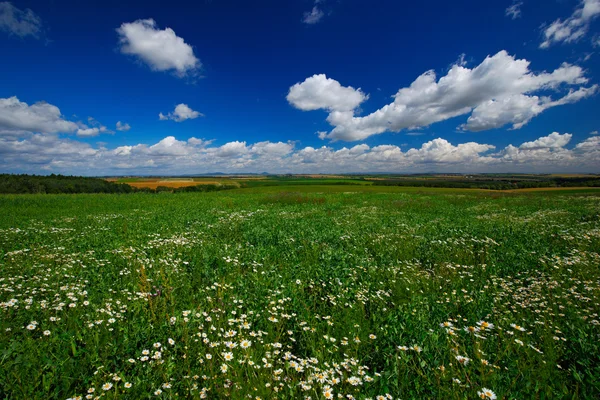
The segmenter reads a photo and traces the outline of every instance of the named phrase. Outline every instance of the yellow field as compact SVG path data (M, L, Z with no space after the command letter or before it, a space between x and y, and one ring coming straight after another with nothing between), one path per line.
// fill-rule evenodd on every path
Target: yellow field
M138 179L130 181L126 181L122 182L139 189L144 188L155 189L160 186L164 187L175 188L210 184L217 185L225 183L230 184L237 184L237 182L230 180L220 180L200 178L172 178L168 179L152 178L146 179ZM108 181L118 182L119 178L107 178Z

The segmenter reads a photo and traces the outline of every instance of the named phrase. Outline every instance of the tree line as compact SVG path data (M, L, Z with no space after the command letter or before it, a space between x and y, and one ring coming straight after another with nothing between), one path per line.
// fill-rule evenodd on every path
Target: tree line
M373 181L373 185L380 186L426 187L455 188L502 190L535 188L570 187L600 187L600 179L596 177L575 177L571 178L565 177L545 177L538 180L490 180L446 179L425 179L421 180L409 179L392 179Z
M99 178L57 175L55 174L45 176L41 175L13 174L0 174L0 194L64 194L87 193L107 193L122 194L138 192L147 193L151 193L172 192L176 193L189 192L210 192L237 188L237 185L202 185L174 188L160 186L155 189L147 188L135 188L125 183L118 183Z

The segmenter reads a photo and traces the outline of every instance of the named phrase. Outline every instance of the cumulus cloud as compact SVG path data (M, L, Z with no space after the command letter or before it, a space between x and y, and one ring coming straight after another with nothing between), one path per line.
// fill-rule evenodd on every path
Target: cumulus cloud
M263 157L281 157L285 156L289 154L293 151L294 145L292 142L282 143L284 142L279 142L275 143L267 141L259 142L252 145L249 151L253 154Z
M336 81L323 75L316 75L292 86L286 99L295 107L304 110L324 109L330 111L327 120L334 128L327 134L319 134L322 139L350 141L363 140L375 134L425 127L437 122L474 112L461 129L477 131L498 128L511 123L516 130L529 122L532 118L550 107L576 102L597 92L598 86L583 87L588 81L581 67L564 63L554 71L534 73L529 68L530 62L510 55L504 50L486 58L482 63L471 69L459 62L453 65L445 76L438 79L433 69L424 73L408 87L400 89L394 96L394 102L368 115L361 117L355 116L356 107L368 98L361 90L342 86ZM560 92L564 86L577 86L576 90L570 90L565 96L555 100L548 96L537 96L534 92L549 91Z
M512 5L508 7L505 11L505 15L509 17L514 20L515 19L519 18L521 15L521 7L524 3L519 1L514 1Z
M246 142L235 141L231 142L225 144L217 149L215 154L219 157L224 157L228 158L244 154L248 151L246 144Z
M536 149L553 149L562 148L570 142L572 135L567 133L561 135L559 132L554 132L549 135L545 137L542 137L534 141L522 143L519 147L521 149L527 149L531 150Z
M132 128L131 127L128 123L123 123L120 121L119 120L116 124L116 130L119 131L128 131Z
M95 127L93 128L81 128L77 130L77 136L82 137L92 137L96 136L100 134L100 128Z
M21 37L31 36L35 38L39 38L42 31L42 23L41 18L29 9L21 10L13 5L9 2L0 2L0 30L7 32L9 35L13 35Z
M315 24L317 23L323 18L324 14L322 10L316 5L315 5L312 10L304 13L302 20L303 23L308 24Z
M581 142L571 145L572 134L556 132L527 142L498 149L489 144L473 142L454 144L443 138L436 138L414 148L404 149L395 145L380 145L372 147L364 144L336 149L331 146L295 148L294 142L259 142L251 144L245 142L235 141L216 146L209 141L195 138L180 141L173 136L168 136L156 143L121 146L111 149L101 146L95 147L89 144L51 134L27 134L21 137L0 136L0 169L5 171L38 173L42 170L60 173L97 175L120 174L183 174L209 172L257 172L268 171L274 173L413 172L565 172L569 171L592 172L600 169L600 136L590 136Z
M8 98L0 98L0 134L7 136L21 136L32 133L52 134L65 133L70 134L74 133L80 137L92 137L103 133L112 134L113 132L92 117L88 118L87 123L70 121L64 118L57 106L44 102L38 102L31 105L21 101L15 96Z
M542 36L543 40L539 47L542 48L547 48L556 43L569 43L576 42L585 36L589 29L591 22L600 15L600 0L582 0L571 16L565 20L557 19L549 25L543 28Z
M349 86L347 87L342 86L338 81L329 78L324 74L316 74L290 87L287 97L288 102L295 107L301 110L306 111L321 109L325 109L331 111L350 111L356 108L364 101L368 99L368 95L365 95L360 89L355 89Z
M159 29L156 23L153 19L142 19L129 23L123 23L117 30L121 53L134 56L148 65L152 70L159 71L174 71L176 75L181 77L192 74L201 67L201 62L195 55L192 46L186 43L183 38L177 36L171 28Z
M74 132L78 129L78 125L74 122L66 120L62 115L59 108L51 104L44 102L40 102L30 105L24 102L19 101L18 97L14 96L9 98L0 98L0 129L3 130L17 132L21 131L26 132L55 133L70 133Z
M173 120L177 122L182 122L189 119L194 119L204 115L197 111L192 110L188 105L181 103L176 106L173 112L169 113L166 115L159 113L159 120Z
M519 94L485 102L475 108L465 124L460 127L464 129L475 132L497 128L511 123L513 129L519 129L525 125L533 118L544 111L552 107L567 104L574 103L597 93L598 89L598 85L594 85L588 88L580 88L577 90L570 90L568 94L558 100L552 101L547 97L530 96Z

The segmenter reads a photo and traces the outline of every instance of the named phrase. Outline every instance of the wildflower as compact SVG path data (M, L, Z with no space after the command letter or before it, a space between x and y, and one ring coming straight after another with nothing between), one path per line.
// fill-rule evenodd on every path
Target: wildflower
M230 361L234 358L232 352L226 352L222 354L224 358L226 361Z
M453 325L452 322L448 321L442 323L441 322L440 327L446 328L450 328L454 326Z
M163 389L169 389L171 388L171 384L167 383L164 383L162 386Z
M331 399L334 397L333 392L331 388L332 387L326 386L323 389L323 394L326 399Z
M226 373L228 369L228 366L226 364L222 364L220 368L220 369L222 373Z
M495 400L497 397L495 393L489 389L485 388L482 388L481 391L478 391L478 396L482 399L488 399Z
M42 333L46 336L48 336L52 333L48 330L46 330Z
M110 390L113 386L112 383L105 383L102 387L102 389L106 391Z
M175 345L175 341L171 338L170 339L169 337L168 342L170 345Z
M244 349L246 349L250 347L251 345L251 341L247 340L242 340L240 344L240 346Z
M516 324L510 324L511 327L516 330L522 331L522 332L526 331L526 329Z
M372 334L371 335L370 333L369 338L373 340L376 339L376 335Z
M29 330L34 330L36 329L36 325L32 324L28 324L26 328Z
M127 388L127 389L132 387L132 384L130 382L126 382L125 384L124 382L124 387Z
M476 324L481 328L479 329L483 330L487 329L492 330L494 327L494 325L485 321L480 321Z
M417 345L414 345L410 348L413 350L419 353L423 350L422 349L421 347Z
M470 359L466 357L458 355L454 357L456 358L456 360L461 364L465 366L470 362Z
M347 379L348 384L349 383L353 386L357 386L361 384L361 379L353 376Z
M407 351L410 349L406 346L398 346L398 349L403 351Z
M158 389L153 393L157 396L159 396L162 392L162 390L160 389Z
M157 342L158 343L154 343L153 347L158 348L162 347L161 346L161 343Z

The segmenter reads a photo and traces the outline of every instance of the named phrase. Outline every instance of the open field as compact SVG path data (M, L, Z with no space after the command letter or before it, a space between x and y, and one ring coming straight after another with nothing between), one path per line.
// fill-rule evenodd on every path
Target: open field
M600 195L599 189L517 192L419 187L296 184L287 186L250 187L210 193L31 195L0 195L0 251L0 399L36 399L101 398L109 399L242 398L472 399L481 397L504 399L596 399L600 397Z
M154 190L159 187L177 188L201 185L220 185L224 184L231 185L235 185L239 186L238 182L231 179L199 178L108 178L107 181L118 183L125 183L135 188L141 189L142 188L146 188Z

